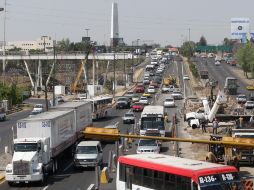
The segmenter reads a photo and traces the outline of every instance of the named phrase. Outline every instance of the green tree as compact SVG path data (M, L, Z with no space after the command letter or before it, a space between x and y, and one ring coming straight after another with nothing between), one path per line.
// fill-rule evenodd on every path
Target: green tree
M239 48L236 54L236 59L238 64L240 64L243 70L245 76L248 78L248 72L251 72L253 78L254 76L254 44L250 41L248 41L245 45Z
M57 46L57 50L60 51L68 51L70 47L70 43L71 43L69 39L70 38L65 38L67 39L62 39L62 40L58 42Z
M201 36L200 41L199 40L198 45L203 46L207 46L207 41L205 37L203 36Z
M180 49L180 52L181 54L189 59L190 59L191 56L193 56L195 49L195 43L191 41L189 42L184 42Z

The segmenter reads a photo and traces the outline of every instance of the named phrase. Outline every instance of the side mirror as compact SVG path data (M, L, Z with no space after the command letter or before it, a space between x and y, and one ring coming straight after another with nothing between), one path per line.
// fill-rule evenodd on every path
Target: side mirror
M44 152L48 152L48 146L46 145L44 145Z

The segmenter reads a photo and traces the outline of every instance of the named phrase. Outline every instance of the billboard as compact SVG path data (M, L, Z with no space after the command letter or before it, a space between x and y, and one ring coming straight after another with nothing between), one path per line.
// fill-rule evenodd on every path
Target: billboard
M231 39L235 39L242 40L246 39L246 34L250 32L249 29L250 31L249 22L250 24L249 18L232 18L231 21Z

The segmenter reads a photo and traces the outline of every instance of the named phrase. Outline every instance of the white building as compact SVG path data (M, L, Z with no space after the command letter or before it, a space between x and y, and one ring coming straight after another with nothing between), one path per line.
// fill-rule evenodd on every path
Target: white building
M7 42L7 43L5 47L6 52L7 51L14 48L19 48L23 51L38 50L45 50L45 52L48 52L53 50L53 40L48 36L41 36L41 37L37 39L34 41L25 41ZM3 43L2 45L1 43L0 51L3 51L4 49Z

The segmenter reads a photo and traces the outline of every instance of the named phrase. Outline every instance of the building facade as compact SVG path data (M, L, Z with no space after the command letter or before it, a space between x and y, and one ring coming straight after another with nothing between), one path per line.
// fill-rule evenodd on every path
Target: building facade
M48 52L53 51L53 41L51 37L49 36L41 36L41 37L37 39L34 41L25 41L7 42L7 43L4 48L4 44L2 42L0 49L0 51L4 51L4 49L7 51L17 48L22 50L23 51L40 50L45 51L43 52Z

